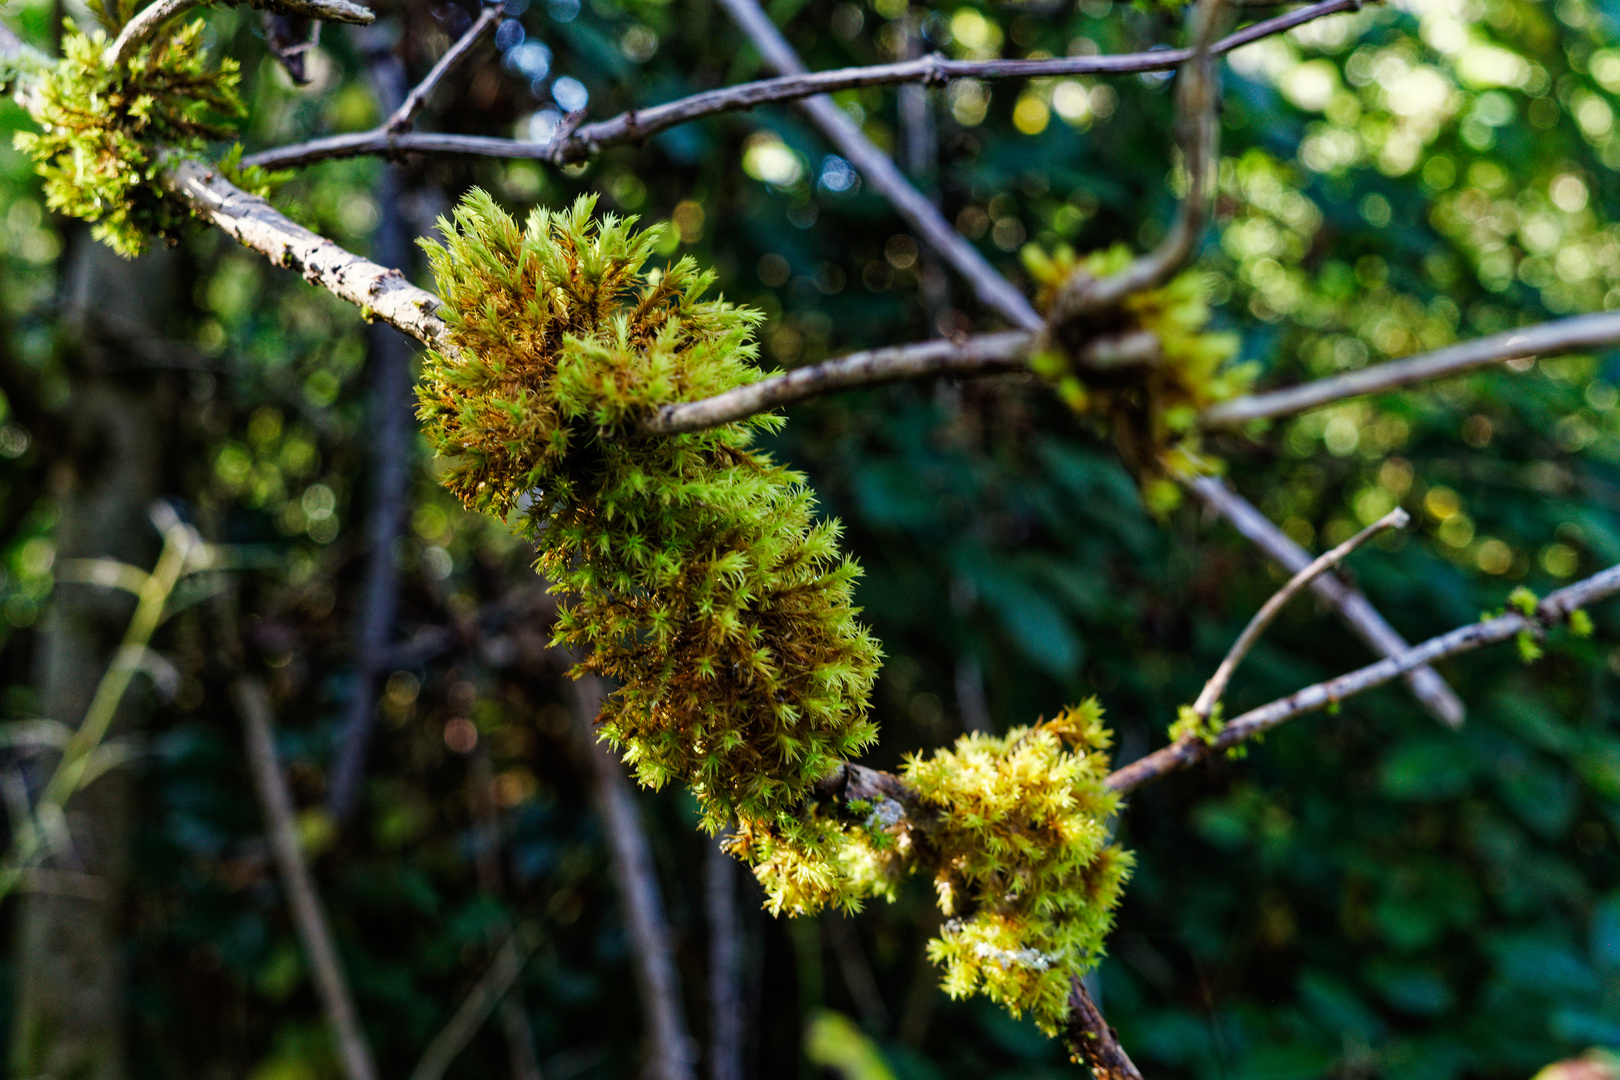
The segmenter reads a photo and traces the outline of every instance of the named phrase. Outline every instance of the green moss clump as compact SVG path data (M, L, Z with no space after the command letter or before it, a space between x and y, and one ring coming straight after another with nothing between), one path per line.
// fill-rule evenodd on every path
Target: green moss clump
M850 596L859 568L838 552L839 523L817 520L803 477L750 447L754 434L782 422L770 414L698 433L645 437L637 426L663 404L711 395L760 378L753 335L760 313L702 297L714 278L686 258L663 270L643 270L659 235L610 216L593 221L594 199L582 198L567 212L534 211L522 228L484 192L474 191L441 226L445 243L426 243L449 329L449 347L428 355L419 392L419 414L434 445L449 459L443 482L468 505L501 515L523 506L539 551L538 567L564 599L556 642L593 650L578 666L618 682L600 716L601 729L648 787L678 780L692 785L711 832L737 819L740 851L757 861L788 845L806 854L814 877L839 878L833 859L839 824L817 825L794 816L815 781L876 740L866 701L881 658L878 645L859 621Z
M908 761L903 775L939 817L929 828L930 855L941 910L949 917L939 938L929 944L929 956L945 967L945 988L954 998L980 991L1018 1015L1028 1012L1047 1033L1055 1035L1067 1014L1070 978L1096 965L1132 860L1128 852L1109 842L1108 819L1118 809L1118 795L1107 788L1109 736L1094 698L1034 728L1014 728L1002 737L974 733L958 739L955 748Z
M1196 270L1182 273L1163 286L1131 294L1100 323L1080 328L1079 338L1095 333L1123 334L1146 330L1158 341L1158 361L1103 372L1079 369L1061 347L1033 356L1031 365L1075 412L1098 421L1112 438L1126 466L1138 477L1151 508L1162 511L1174 503L1178 491L1168 477L1210 471L1211 463L1200 458L1194 428L1199 414L1213 404L1246 392L1257 373L1254 364L1228 364L1239 344L1236 334L1208 331L1209 314L1203 275ZM1021 255L1040 288L1036 305L1046 311L1063 285L1075 274L1102 280L1121 271L1133 261L1131 251L1122 244L1081 257L1064 247L1051 256L1030 244Z
M39 77L36 119L43 131L15 135L16 146L33 156L51 208L94 223L93 234L127 257L141 253L150 235L174 235L190 216L188 210L164 198L154 185L164 152L202 154L208 141L230 137L229 122L245 114L237 92L240 71L235 60L223 58L217 70L209 71L201 39L205 24L197 19L138 48L121 69L102 62L107 43L104 32L67 34L60 62Z

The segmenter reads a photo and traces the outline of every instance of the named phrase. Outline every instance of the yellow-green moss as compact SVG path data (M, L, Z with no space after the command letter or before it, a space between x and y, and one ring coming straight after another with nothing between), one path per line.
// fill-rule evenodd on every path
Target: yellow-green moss
M866 703L881 654L850 601L858 566L838 552L839 522L814 519L814 499L800 475L750 447L755 431L777 427L780 417L765 414L709 431L648 438L636 426L664 403L708 396L761 377L753 335L760 313L702 297L714 278L686 258L665 269L643 270L659 236L612 216L592 220L594 200L582 197L568 212L535 211L522 228L483 192L473 192L441 227L446 242L426 244L449 326L448 348L428 354L418 397L428 437L450 461L443 480L469 505L503 515L522 504L539 550L538 566L564 598L556 641L590 650L580 665L618 682L600 717L601 729L648 787L682 780L696 792L711 831L740 818L743 835L780 845L806 830L793 815L815 780L875 741Z
M210 72L201 40L205 23L198 19L163 33L136 50L120 68L102 63L108 40L102 30L90 35L70 31L63 41L63 58L38 75L36 119L43 131L17 133L15 146L33 156L51 208L94 223L93 234L127 257L141 253L151 235L173 235L189 217L189 210L163 197L153 182L162 166L159 151L200 155L209 141L230 137L229 123L244 113L236 91L240 75L236 60L225 58Z

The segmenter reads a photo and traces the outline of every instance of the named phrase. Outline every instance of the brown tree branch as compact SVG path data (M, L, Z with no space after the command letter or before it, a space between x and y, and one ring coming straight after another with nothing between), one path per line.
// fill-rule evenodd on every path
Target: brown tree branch
M1249 502L1216 477L1198 477L1185 481L1211 511L1226 519L1238 532L1292 574L1311 563L1311 556ZM1400 654L1410 647L1408 642L1388 624L1362 593L1332 574L1315 577L1310 589L1338 615L1348 628L1376 653L1386 657ZM1449 727L1461 726L1466 713L1465 705L1432 667L1420 666L1405 675L1409 690L1429 712Z
M1434 352L1390 362L1280 390L1236 398L1217 404L1204 412L1199 421L1206 428L1237 427L1252 421L1300 413L1344 399L1379 393L1460 374L1516 358L1556 355L1620 343L1620 312L1605 312L1562 319L1512 330L1442 348Z
M1532 617L1514 612L1463 627L1424 642L1397 655L1330 680L1313 685L1234 718L1208 743L1197 736L1180 740L1112 773L1106 782L1111 789L1126 794L1147 783L1215 756L1295 717L1326 707L1381 685L1433 661L1512 639L1523 632L1541 635L1548 627L1564 622L1576 610L1620 592L1620 565L1548 595L1538 604Z
M551 141L541 143L491 137L447 134L389 132L385 126L365 132L336 135L259 152L245 157L245 164L275 169L301 166L337 158L408 153L442 153L538 160L560 164L584 160L609 147L640 142L670 127L711 116L855 88L923 83L936 85L954 78L996 79L1129 74L1171 70L1192 58L1192 49L1172 49L1111 56L972 61L947 59L936 54L902 62L811 73L804 72L707 91L644 109L633 109L602 121L583 125ZM1359 9L1360 0L1323 0L1282 16L1256 23L1218 41L1210 51L1218 55L1322 17Z
M1069 1017L1061 1036L1074 1061L1090 1066L1095 1080L1143 1080L1139 1071L1120 1045L1116 1034L1101 1013L1079 977L1073 975L1070 982Z
M260 680L244 675L233 681L230 691L243 722L248 761L268 830L268 837L281 875L297 931L343 1067L346 1080L376 1080L377 1072L370 1046L365 1038L325 913L301 847L295 811L275 747L268 693Z
M1398 507L1341 544L1318 557L1295 573L1256 613L1240 634L1215 672L1206 684L1193 706L1194 712L1205 720L1210 717L1237 667L1268 626L1289 602L1312 581L1328 571L1353 552L1380 533L1391 528L1404 528L1410 519L1406 511Z
M504 5L498 2L484 8L476 20L446 52L417 86L411 89L378 130L386 132L408 130L438 84L463 61L480 38L497 23L504 13Z

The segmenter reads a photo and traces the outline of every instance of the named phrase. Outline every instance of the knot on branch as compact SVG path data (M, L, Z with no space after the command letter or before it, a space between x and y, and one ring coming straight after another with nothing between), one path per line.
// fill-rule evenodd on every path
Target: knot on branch
M922 85L933 88L944 88L949 82L948 60L938 51L933 51L923 57L924 73L921 81Z

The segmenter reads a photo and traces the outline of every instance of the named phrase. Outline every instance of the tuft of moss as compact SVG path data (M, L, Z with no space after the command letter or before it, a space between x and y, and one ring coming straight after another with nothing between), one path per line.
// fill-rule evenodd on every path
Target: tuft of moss
M189 211L162 196L154 184L165 153L202 154L208 142L230 137L230 123L245 114L237 93L239 66L228 57L210 72L201 40L205 23L196 20L164 33L135 51L124 66L116 68L103 64L106 34L70 32L64 40L62 60L39 74L34 117L43 131L17 133L14 144L34 158L50 208L94 223L93 234L127 257L139 255L151 235L173 236L189 218Z
M522 228L483 191L473 191L441 226L444 243L425 242L449 328L448 348L428 354L419 391L419 413L430 441L449 459L443 482L469 506L504 515L520 509L539 550L538 567L563 599L555 641L592 650L578 666L618 682L599 718L602 735L621 750L642 784L656 788L676 779L692 786L710 832L737 823L739 851L760 862L794 849L808 862L806 889L836 880L838 825L796 817L814 782L876 740L867 702L881 654L851 601L859 566L838 552L839 522L814 519L814 499L801 476L751 446L755 433L779 427L780 416L766 414L704 432L644 438L638 423L666 403L708 396L761 378L753 335L762 315L704 295L714 280L686 257L664 269L643 269L661 234L612 216L593 220L594 199L584 196L566 211L535 210Z
M1133 859L1109 838L1108 819L1118 810L1119 796L1107 788L1109 736L1095 698L1031 728L1014 728L1005 735L968 734L952 748L907 761L904 777L938 817L929 829L928 865L932 865L940 908L948 918L939 937L929 944L929 956L945 968L944 988L955 998L980 991L1018 1015L1028 1012L1045 1031L1055 1035L1067 1016L1070 978L1096 965Z
M1209 331L1204 275L1190 269L1160 287L1131 294L1099 325L1080 327L1078 336L1149 331L1159 344L1158 361L1106 372L1078 369L1062 343L1031 358L1031 366L1076 413L1096 420L1110 434L1126 466L1137 476L1152 509L1165 510L1175 502L1175 487L1166 485L1168 476L1209 471L1209 464L1200 460L1194 428L1199 414L1209 406L1247 391L1256 374L1254 364L1229 364L1239 345L1236 334ZM1079 256L1065 246L1050 255L1031 244L1021 253L1027 268L1040 287L1036 305L1046 311L1064 283L1077 274L1100 280L1122 271L1133 259L1125 244Z

